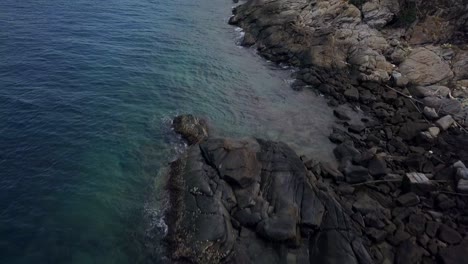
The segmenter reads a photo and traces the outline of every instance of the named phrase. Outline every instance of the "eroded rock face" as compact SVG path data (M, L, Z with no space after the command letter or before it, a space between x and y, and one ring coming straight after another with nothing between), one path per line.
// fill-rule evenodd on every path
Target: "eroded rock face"
M173 127L175 132L179 134L185 139L187 140L190 145L200 142L208 136L208 131L207 122L204 120L189 114L187 115L181 115L174 118L172 127Z
M254 0L238 7L234 11L235 16L229 21L233 24L237 24L244 28L250 39L255 40L261 54L271 60L278 62L285 61L302 66L310 66L328 69L345 69L352 65L359 72L358 78L365 81L387 81L392 70L392 66L383 55L390 47L384 37L375 29L361 21L361 13L359 9L346 1L338 0L327 1L319 0L310 1L306 0ZM365 18L376 27L387 23L392 16L391 12L388 8L382 9L378 6L366 6Z
M294 258L299 263L373 263L358 234L357 227L331 193L322 191L315 187L315 178L305 167L301 160L290 147L283 143L253 139L238 140L209 138L201 143L192 145L180 159L172 163L169 184L170 197L172 206L168 215L170 250L172 259L177 262L210 263L285 263Z
M454 75L450 67L449 63L444 60L440 55L441 50L432 46L415 48L409 55L407 59L401 64L399 68L402 74L408 78L410 82L416 85L428 85L445 82L451 79Z

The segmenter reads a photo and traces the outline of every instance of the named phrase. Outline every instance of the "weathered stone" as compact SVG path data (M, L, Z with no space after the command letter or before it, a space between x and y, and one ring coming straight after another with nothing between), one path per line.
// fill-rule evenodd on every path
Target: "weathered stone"
M418 246L414 243L408 240L406 240L398 247L395 260L395 264L415 264L420 263L421 260L423 255L423 249Z
M407 122L403 124L402 125L398 134L402 139L407 140L411 140L418 135L420 131L426 130L429 126L429 125L425 123L411 122Z
M352 165L350 162L344 167L343 173L344 171L345 178L348 183L359 183L364 182L371 179L369 172L365 167Z
M401 73L393 71L392 76L393 82L396 86L401 87L405 87L408 83L409 82L408 78L402 75ZM399 52L403 50L401 50L399 49L394 52L393 52L391 56L393 61L395 62L396 61L400 62L403 60L404 52Z
M346 161L347 160L351 160L355 157L359 156L360 154L359 150L356 149L352 141L348 141L341 144L334 149L333 152L336 158L342 162Z
M406 76L410 81L412 83L416 85L429 85L445 81L453 77L453 73L448 63L443 60L431 49L424 47L420 47L412 50L407 59L401 64L399 68L403 76Z
M412 95L419 97L437 96L441 97L445 97L450 93L450 89L444 86L433 85L431 86L420 86L410 87L409 90L410 91Z
M175 132L180 134L183 138L187 140L190 145L197 143L203 140L208 137L208 130L206 121L189 114L190 115L181 115L174 118L172 126Z
M233 182L243 188L249 186L260 179L261 164L257 158L257 151L261 148L256 141L237 141L218 139L203 142L200 146L204 154L205 153L209 163L213 165L219 172L222 178L230 182Z
M435 122L436 125L442 130L446 130L451 126L454 124L455 120L450 115L446 115Z
M439 118L439 116L434 108L426 106L423 109L423 113L425 117L431 120L433 120Z
M444 210L456 207L456 203L446 195L444 194L438 194L436 198L436 202L439 208L443 210Z
M447 98L431 97L425 97L422 101L424 105L425 105L432 108L437 109L437 113L443 116L444 115L457 115L461 112L462 108L462 106L460 102L456 99Z
M324 177L329 177L335 180L336 181L344 181L344 176L335 166L328 162L322 162L321 164L321 168Z
M460 179L457 184L457 191L460 193L468 194L468 180L466 179Z
M366 234L371 238L373 242L378 243L384 241L387 235L387 234L384 230L373 228L372 227L366 230Z
M353 203L353 209L360 213L364 215L369 214L367 213L380 212L384 210L384 209L379 203L368 196L369 195L364 194L359 197L356 202Z
M369 162L368 167L369 173L374 177L379 177L379 178L384 176L388 173L387 166L385 159L379 156L374 156Z
M417 173L413 172L415 173L407 173L403 179L402 184L402 186L405 191L409 191L413 192L417 194L424 194L434 189L435 185L429 180L425 174L421 173Z
M362 11L365 22L370 26L374 28L382 28L392 20L395 15L391 10L398 10L398 4L390 6L386 6L385 4L390 2L381 1L377 1L373 0L375 1L371 1L365 2L362 6Z
M344 120L351 120L350 115L349 117L349 112L350 110L344 106L339 106L339 107L333 110L334 115L339 119Z
M459 243L462 239L462 236L454 229L444 224L442 224L439 229L438 235L439 239L449 244L455 244Z

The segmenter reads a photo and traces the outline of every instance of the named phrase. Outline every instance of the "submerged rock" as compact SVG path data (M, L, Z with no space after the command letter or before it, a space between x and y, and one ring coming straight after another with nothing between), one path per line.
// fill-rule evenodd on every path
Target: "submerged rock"
M208 136L208 131L207 122L192 115L188 114L189 115L181 115L174 118L172 126L175 132L179 134L185 139L187 140L190 145L200 142Z

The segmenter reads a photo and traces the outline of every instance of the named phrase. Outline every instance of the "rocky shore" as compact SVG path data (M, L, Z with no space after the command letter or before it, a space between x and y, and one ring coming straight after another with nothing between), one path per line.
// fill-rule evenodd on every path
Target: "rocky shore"
M198 131L208 131L205 121L190 115L175 118L174 129L189 141L190 146L184 155L172 163L168 186L171 206L167 216L169 231L167 237L171 259L177 263L463 263L468 247L468 196L457 193L452 190L457 179L463 180L468 172L463 162L459 161L442 169L436 174L418 172L395 167L391 157L382 152L362 151L355 147L351 140L339 145L334 152L340 163L339 167L298 156L290 147L283 143L251 138L242 139L214 138Z
M298 67L292 88L297 91L311 89L325 95L333 107L337 124L328 138L335 144L336 164L296 155L286 144L258 139L217 139L209 137L206 122L190 115L175 118L174 127L191 145L186 154L172 164L169 185L172 207L168 215L170 251L173 261L184 263L443 263L464 263L468 248L468 66L468 3L464 1L377 0L331 1L309 0L250 0L236 7L229 22L242 28L245 32L242 45L255 47L262 56L269 60ZM367 116L359 120L351 119L350 108Z

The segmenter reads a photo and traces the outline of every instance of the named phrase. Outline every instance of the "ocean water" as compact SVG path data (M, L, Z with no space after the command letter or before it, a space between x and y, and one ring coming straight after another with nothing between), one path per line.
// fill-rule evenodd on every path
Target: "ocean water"
M334 120L323 98L308 90L300 92L293 91L288 84L292 69L285 69L267 62L257 56L253 50L236 46L242 32L226 24L233 4L228 0L167 1L155 0L1 0L0 8L0 263L156 263L165 261L161 245L165 226L160 214L165 203L163 190L165 169L184 147L183 142L170 130L170 119L180 113L191 113L204 117L209 121L213 135L239 137L252 136L285 141L299 153L323 160L331 159L331 146L326 137Z

